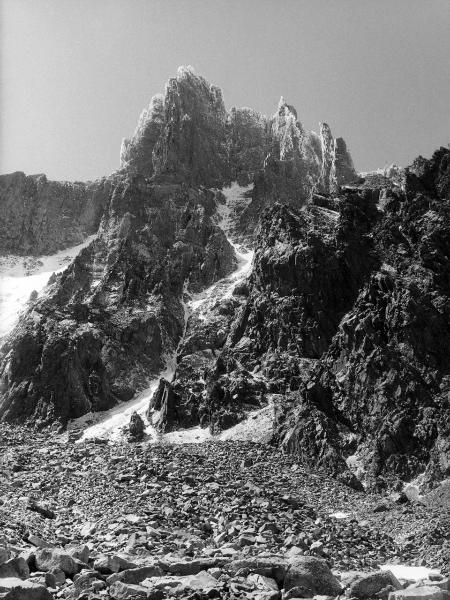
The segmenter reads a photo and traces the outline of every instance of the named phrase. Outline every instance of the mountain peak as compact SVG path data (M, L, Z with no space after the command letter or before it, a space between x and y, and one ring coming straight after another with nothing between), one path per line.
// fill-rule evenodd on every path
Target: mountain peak
M297 117L297 111L294 106L288 104L283 96L281 96L279 101L278 103L276 115L282 115L287 116L291 115L296 121Z
M181 79L186 77L193 76L198 76L194 67L190 65L182 65L178 67L177 72L177 78Z
M153 97L148 108L142 112L133 136L123 141L120 156L121 168L131 172L140 173L145 176L174 181L184 181L197 185L212 185L220 187L236 178L245 183L252 180L259 171L264 171L267 157L277 160L295 163L295 183L291 193L303 201L307 199L316 185L328 190L333 156L334 143L329 126L325 123L321 124L319 137L305 131L298 118L296 109L281 96L275 113L270 120L251 109L246 108L226 110L221 89L211 84L189 65L178 67L177 76L168 80L164 95L159 94ZM355 175L348 167L352 160L343 160L346 166L345 173L338 178L341 183L347 181ZM320 165L325 161L330 163L325 167L326 183Z

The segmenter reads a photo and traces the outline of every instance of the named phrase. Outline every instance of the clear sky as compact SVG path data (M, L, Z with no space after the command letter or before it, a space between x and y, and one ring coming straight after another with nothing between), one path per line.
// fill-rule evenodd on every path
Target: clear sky
M188 63L211 82L223 88L226 105L249 106L272 115L281 95L297 108L300 121L309 129L317 129L319 120L329 122L334 135L345 137L358 169L367 170L395 162L406 166L419 154L430 155L435 148L450 142L450 0L1 0L1 54L0 58L1 94L0 172L46 173L50 178L85 180L108 174L118 167L121 139L132 134L140 113L154 94L163 91L165 81L176 74L177 66Z

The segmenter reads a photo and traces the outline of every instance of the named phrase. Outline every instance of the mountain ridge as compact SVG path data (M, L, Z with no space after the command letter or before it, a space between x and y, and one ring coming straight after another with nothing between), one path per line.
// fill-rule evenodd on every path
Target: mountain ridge
M164 95L155 96L140 117L134 135L122 143L120 169L109 177L86 184L59 184L21 174L0 176L0 209L7 217L2 252L30 255L55 251L97 231L97 237L64 272L53 277L43 293L29 302L17 324L0 348L0 419L44 425L66 425L68 420L130 400L167 366L169 358L177 360L173 381L162 381L148 409L161 411L158 427L165 431L193 425L209 426L213 433L234 425L251 409L272 402L276 408L276 442L354 486L393 486L424 473L427 486L449 475L446 347L438 349L439 332L448 333L448 258L449 151L442 147L429 161L420 157L408 170L359 178L344 139L334 139L329 126L323 122L318 133L305 130L294 108L281 98L274 116L268 118L248 108L225 109L221 91L187 67L168 82ZM203 315L185 312L195 295L227 279L238 267L238 254L251 248L256 252L249 278L229 283L235 286ZM372 352L382 359L373 374ZM349 367L346 375L338 367L343 361Z

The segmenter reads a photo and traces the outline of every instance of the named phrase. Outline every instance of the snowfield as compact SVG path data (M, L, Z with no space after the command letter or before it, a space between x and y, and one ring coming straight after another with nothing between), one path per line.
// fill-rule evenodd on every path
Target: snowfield
M24 309L33 291L41 294L53 273L59 273L65 270L82 249L88 246L96 236L92 235L79 245L60 251L53 255L37 257L9 255L0 258L0 338L8 334L15 325L20 314Z
M440 574L440 571L435 569L430 569L426 567L420 566L410 566L399 564L387 564L383 565L380 565L380 569L384 571L391 571L396 578L400 580L415 581L428 580L431 574Z

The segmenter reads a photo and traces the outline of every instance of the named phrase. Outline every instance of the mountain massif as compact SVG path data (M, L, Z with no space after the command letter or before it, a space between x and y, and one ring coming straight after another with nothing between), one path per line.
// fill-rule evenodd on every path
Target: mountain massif
M158 429L165 431L199 425L217 434L242 420L249 411L271 404L275 415L274 443L356 487L384 488L420 476L425 487L450 476L450 151L441 147L430 160L420 158L396 176L358 176L343 138L333 138L329 125L322 123L318 134L303 127L294 108L282 98L270 119L248 108L226 110L221 91L188 68L182 68L142 114L132 138L123 141L118 172L87 184L50 182L44 176L6 175L0 176L0 251L4 254L40 256L73 245L96 233L95 239L28 304L0 349L0 419L40 426L66 426L70 420L129 401L165 370L147 411L159 411ZM187 310L197 297L240 269L240 252L255 252L249 273L229 294L219 295L200 316Z

